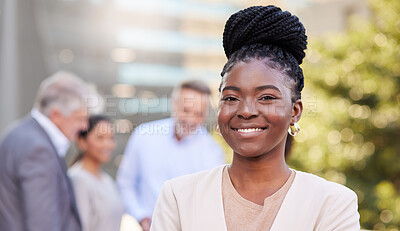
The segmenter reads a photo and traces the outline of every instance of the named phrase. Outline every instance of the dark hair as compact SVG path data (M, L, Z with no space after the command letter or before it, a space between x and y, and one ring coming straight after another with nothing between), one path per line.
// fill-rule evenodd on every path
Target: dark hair
M247 62L254 58L259 59L266 59L266 64L272 68L282 71L288 75L295 83L292 100L293 101L301 98L301 91L304 86L304 79L303 72L299 65L301 64L305 54L304 50L307 49L307 38L304 27L296 16L287 11L283 11L279 8L275 6L270 5L268 6L254 6L240 11L232 15L226 23L223 35L223 46L228 60L223 69L221 75L222 77L231 70L234 65L239 62Z
M90 132L95 128L98 123L103 121L110 122L111 122L109 118L105 116L101 115L93 115L89 117L88 121L88 125L87 130L80 131L79 136L79 138L83 138L85 139Z
M79 136L77 137L81 138L86 139L88 134L96 127L96 125L103 121L110 122L112 121L107 117L102 115L93 115L89 117L88 122L88 126L86 130L80 131ZM85 154L81 151L79 151L78 155L74 158L70 165L71 166L83 158L83 154Z

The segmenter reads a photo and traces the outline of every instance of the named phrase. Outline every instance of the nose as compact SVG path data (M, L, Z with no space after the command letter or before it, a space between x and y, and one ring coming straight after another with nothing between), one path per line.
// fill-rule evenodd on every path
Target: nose
M237 112L237 116L243 119L251 119L258 116L258 110L254 101L249 99L245 99L240 101L239 106Z

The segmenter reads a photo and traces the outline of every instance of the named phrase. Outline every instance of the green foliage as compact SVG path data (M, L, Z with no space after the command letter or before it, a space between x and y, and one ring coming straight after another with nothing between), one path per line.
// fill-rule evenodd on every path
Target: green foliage
M400 224L400 92L400 0L375 0L370 1L372 16L368 21L354 18L348 30L342 34L331 35L318 40L311 40L306 62L303 66L306 82L303 100L305 109L300 123L302 130L296 138L296 145L288 163L295 168L314 173L323 177L346 185L358 194L362 228L381 230L399 230Z

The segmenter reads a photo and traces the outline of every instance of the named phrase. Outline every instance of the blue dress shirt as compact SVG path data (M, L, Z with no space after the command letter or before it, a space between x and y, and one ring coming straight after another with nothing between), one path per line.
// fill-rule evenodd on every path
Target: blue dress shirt
M175 138L174 131L174 119L170 118L142 124L135 129L128 142L125 151L117 176L117 183L119 187L124 205L128 213L134 217L140 222L144 218L151 217L159 194L165 181L179 176L189 174L214 167L225 163L225 159L221 148L212 138L204 127L199 127L195 133L179 141Z

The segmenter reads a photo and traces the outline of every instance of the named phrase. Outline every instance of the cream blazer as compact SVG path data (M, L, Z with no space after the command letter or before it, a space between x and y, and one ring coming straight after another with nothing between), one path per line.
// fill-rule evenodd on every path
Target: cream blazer
M355 193L349 189L339 184L327 181L314 175L298 171L296 171L295 178L286 196L271 228L271 231L360 231L357 197ZM166 182L158 199L156 207L153 215L153 222L151 227L151 231L227 231L224 214L222 195L222 174L224 166L220 166L214 169L190 175L179 177Z

